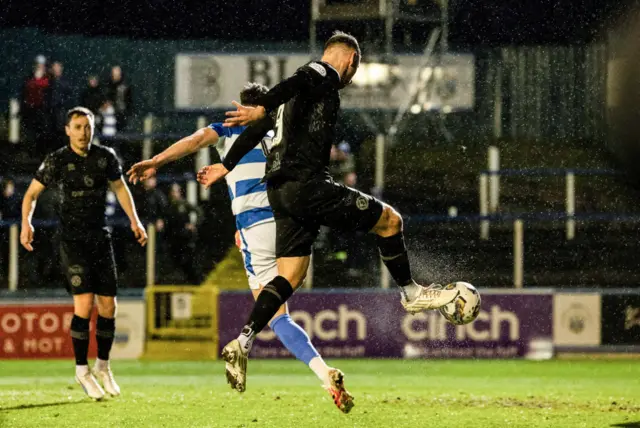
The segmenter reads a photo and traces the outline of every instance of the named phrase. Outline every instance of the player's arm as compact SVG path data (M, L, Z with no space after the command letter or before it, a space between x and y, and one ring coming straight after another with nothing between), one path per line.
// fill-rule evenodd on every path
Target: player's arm
M46 187L36 179L33 179L28 188L23 198L22 205L22 224L20 237L20 241L23 247L29 251L33 251L32 242L33 241L34 229L32 225L32 219L36 206L37 200Z
M311 89L326 83L337 85L340 83L340 78L337 72L332 68L320 62L312 62L301 67L290 77L282 81L276 85L265 94L260 97L255 108L243 106L236 102L233 103L237 107L237 111L226 112L225 126L249 125L266 116L271 112L294 97Z
M201 149L218 142L219 137L219 133L209 127L205 127L188 136L181 139L162 152L151 159L139 162L133 165L127 173L130 182L135 183L139 180L144 180L154 175L160 167L194 153Z
M240 134L227 153L222 163L212 165L203 167L197 174L197 180L208 188L213 184L226 176L239 162L246 154L258 145L267 132L273 128L274 124L271 116L267 116L260 120L253 125L248 127Z
M30 184L23 198L22 207L22 225L20 239L22 246L29 251L33 251L32 242L33 241L34 229L31 222L36 206L36 202L38 198L45 189L56 181L56 164L54 156L50 154L46 156L44 160L36 172L34 178Z
M137 241L143 246L146 244L147 238L146 232L138 216L133 198L127 185L122 177L121 177L116 180L110 182L110 187L114 194L115 194L120 205L128 217L131 225L131 229L133 232Z
M153 157L152 160L157 168L186 156L193 154L201 149L217 143L220 135L213 129L209 127L205 127L184 138L183 138L159 154Z

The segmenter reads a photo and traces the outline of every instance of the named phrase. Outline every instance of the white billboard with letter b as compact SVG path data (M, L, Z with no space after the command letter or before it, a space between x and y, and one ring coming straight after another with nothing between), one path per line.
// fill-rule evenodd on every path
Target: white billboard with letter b
M474 55L449 53L442 56L438 63L434 57L425 62L424 57L419 55L398 55L393 58L394 65L387 68L388 78L382 85L368 86L350 85L341 92L341 106L347 109L398 109L409 101L420 104L425 110L438 109L446 112L474 109ZM239 93L246 82L257 82L270 88L294 73L297 68L310 61L310 56L306 54L246 54L240 55L218 54L194 54L184 53L175 56L174 91L174 104L177 109L229 109L233 100L239 100ZM354 78L354 82L368 72L366 66L362 66Z

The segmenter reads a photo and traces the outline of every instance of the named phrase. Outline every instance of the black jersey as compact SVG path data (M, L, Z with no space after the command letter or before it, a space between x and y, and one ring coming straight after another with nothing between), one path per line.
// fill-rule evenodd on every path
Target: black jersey
M311 83L310 87L284 104L278 107L275 121L271 152L268 157L265 176L268 180L280 176L289 178L304 179L314 176L329 176L330 151L334 141L335 127L340 106L339 87L340 78L336 70L326 63L313 62L298 69L297 73L303 74Z
M35 175L35 179L47 187L58 186L61 191L61 202L59 210L62 238L68 240L85 239L102 234L107 230L105 221L106 193L110 182L120 179L123 171L113 149L92 144L86 157L76 154L69 145L49 154L40 166Z
M312 177L328 177L331 147L334 140L335 126L340 105L339 91L340 87L340 77L337 71L328 63L313 61L299 68L293 76L277 85L260 99L257 104L264 106L269 113L268 117L248 128L242 133L223 162L230 171L244 154L241 148L254 147L269 129L273 129L275 133L271 150L268 154L265 178L269 180L280 178L306 180Z

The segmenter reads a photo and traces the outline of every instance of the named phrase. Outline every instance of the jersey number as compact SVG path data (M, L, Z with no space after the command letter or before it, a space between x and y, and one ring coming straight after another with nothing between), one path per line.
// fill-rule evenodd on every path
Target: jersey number
M283 121L284 111L285 105L283 104L279 106L277 113L277 117L274 131L275 135L272 141L272 147L274 147L281 143L283 135Z

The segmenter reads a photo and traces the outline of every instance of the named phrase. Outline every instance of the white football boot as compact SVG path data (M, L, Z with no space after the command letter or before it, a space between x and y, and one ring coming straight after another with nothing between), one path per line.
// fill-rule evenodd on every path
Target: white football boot
M244 351L240 343L236 338L223 348L221 355L223 360L226 362L225 367L227 381L233 389L243 393L246 389L246 377L248 356Z
M403 292L401 299L401 302L406 311L413 314L426 310L431 310L440 308L450 303L460 294L456 287L448 288L444 288L439 284L432 284L427 287L420 285L420 293L412 300L407 300Z
M106 367L98 369L97 367L93 366L93 375L101 382L104 387L105 391L112 396L115 397L120 395L120 386L116 383L109 365L106 366Z
M101 400L104 397L105 393L98 383L96 379L90 371L87 371L85 374L81 375L76 374L75 378L76 382L80 385L88 396L93 399L97 401Z

